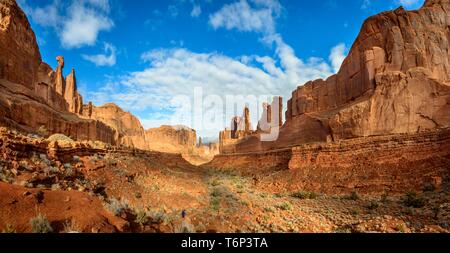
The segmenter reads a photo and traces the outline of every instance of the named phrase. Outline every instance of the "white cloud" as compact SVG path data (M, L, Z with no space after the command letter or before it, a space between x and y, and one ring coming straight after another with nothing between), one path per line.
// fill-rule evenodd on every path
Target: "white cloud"
M109 0L79 0L65 1L55 0L50 4L46 6L33 8L28 5L25 0L21 0L21 5L36 23L42 26L53 28L58 35L62 46L66 48L78 48L87 45L91 46L95 44L100 32L104 31L108 31L115 25L109 16L110 10Z
M110 10L110 5L109 0L85 0L93 6L97 7L103 10L103 11L108 13Z
M209 112L224 120L219 125L203 128L196 126L195 120L200 115L194 115L187 119L176 119L174 122L172 117L181 105L192 103L199 99L194 97L196 87L201 87L204 96L218 95L212 102L224 100L227 95L254 96L266 98L277 95L281 95L285 102L291 97L291 92L299 85L318 78L326 78L334 73L344 52L341 45L336 46L329 56L330 64L324 59L316 57L301 59L296 56L294 49L285 43L281 35L276 32L275 22L281 13L282 8L277 0L242 0L225 6L209 17L209 24L216 29L221 28L225 29L260 33L262 42L270 46L275 45L275 56L244 55L232 58L216 52L198 53L180 48L151 50L142 54L141 59L150 65L147 68L118 77L103 89L88 95L97 103L104 101L114 101L124 108L135 112L140 116L146 127L164 124L183 124L198 130L200 136L216 137L218 132L228 125L230 115L223 111L221 106L210 108ZM254 109L251 114L254 126L259 118ZM173 99L181 95L189 100L182 102ZM263 100L256 105L258 111Z
M370 7L371 5L371 0L363 0L363 2L361 6L361 9L366 9Z
M112 44L106 43L105 42L104 49L104 54L92 55L82 55L83 59L84 59L93 63L97 66L114 66L116 63L116 49Z
M96 10L87 6L81 2L75 2L68 10L69 15L63 24L63 29L61 35L61 41L63 46L67 48L76 48L85 45L93 45L96 43L99 32L105 30L110 30L114 25L111 19L101 14Z
M332 65L334 72L336 73L339 71L342 64L346 57L346 53L347 49L345 45L346 44L341 43L332 48L331 53L329 59Z
M246 0L241 0L237 2L223 6L220 10L209 17L209 23L214 29L225 28L229 30L234 29L249 32L249 31L260 32L273 33L275 29L275 25L274 18L280 14L281 10L281 6L277 0L252 0L249 2Z
M199 17L201 15L202 11L201 7L198 5L194 5L192 10L191 12L191 16L194 17Z
M256 96L270 97L277 95L283 96L285 101L291 97L291 92L300 84L319 78L326 78L333 73L332 67L322 58L310 58L304 61L293 56L292 48L283 45L278 53L279 57L273 58L266 56L243 56L236 59L215 52L209 53L197 53L181 48L152 50L143 54L141 58L150 65L143 70L130 73L124 76L118 77L102 90L87 95L97 104L108 101L114 101L124 108L140 115L144 125L149 128L163 124L183 124L198 130L199 135L215 137L219 131L228 125L229 119L220 108L210 110L224 119L219 126L209 128L196 126L194 121L177 118L174 122L172 117L180 105L178 100L172 100L179 95L190 98L185 104L194 102L194 88L201 87L204 96L217 95L224 100L227 95ZM252 121L255 126L257 119L257 112L252 110ZM259 110L260 103L257 104Z

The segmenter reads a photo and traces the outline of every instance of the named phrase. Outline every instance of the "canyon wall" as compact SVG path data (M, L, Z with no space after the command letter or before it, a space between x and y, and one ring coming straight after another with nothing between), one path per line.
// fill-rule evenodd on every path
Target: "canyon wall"
M115 130L116 134L115 138L118 145L136 148L144 150L150 150L163 152L184 154L193 153L196 148L197 142L196 131L187 127L181 126L162 126L158 128L154 128L145 130L138 118L128 112L126 112L117 105L110 103L97 107L90 103L84 106L83 113L83 117L97 120L102 122Z
M147 144L145 136L145 132L139 120L134 116L131 113L123 111L120 107L112 103L106 104L99 107L93 106L91 102L90 104L84 106L83 111L83 116L88 118L97 120L107 125L115 130L115 138L118 145L120 145L142 149L147 149Z
M358 137L396 133L412 133L427 129L436 129L450 126L450 49L449 43L450 37L450 0L437 1L433 0L425 3L424 7L416 11L406 11L402 8L376 15L365 21L360 33L353 45L339 72L326 80L318 80L307 83L294 91L288 105L286 120L290 122L303 115L307 115L322 122L324 130L336 140Z
M225 131L220 135L224 142L222 153L258 152L289 147L306 143L325 142L362 137L406 133L414 133L430 129L442 129L450 126L450 28L450 0L427 0L421 10L407 11L401 8L376 15L365 21L359 34L337 74L325 80L315 80L298 87L293 93L287 104L286 121L280 129L277 141L263 141L258 134L243 138L222 138L230 134Z
M350 193L354 191L361 193L385 192L390 194L403 193L413 190L422 191L427 184L439 188L450 179L450 128L445 129L424 131L420 133L364 137L327 143L305 144L290 148L273 151L218 155L214 160L203 167L212 168L253 177L259 187L275 192L285 191L290 192L302 190L333 194Z
M197 142L197 138L196 131L187 127L181 126L160 126L162 127L149 129L145 131L145 136L147 141L148 147L151 150L186 154L193 153L196 148Z
M83 119L77 116L81 111L82 99L77 90L74 70L68 77L66 81L62 73L65 58L57 56L58 66L56 72L47 64L42 61L35 35L25 15L14 0L0 0L0 7L0 125L30 133L36 133L40 128L40 133L46 135L54 133L61 133L78 140L97 140L110 143L115 145L114 130L99 121Z

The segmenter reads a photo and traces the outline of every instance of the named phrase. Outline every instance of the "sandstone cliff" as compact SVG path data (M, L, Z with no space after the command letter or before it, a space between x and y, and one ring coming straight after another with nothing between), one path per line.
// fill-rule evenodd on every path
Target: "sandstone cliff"
M147 149L147 142L145 138L145 132L139 120L134 116L131 113L123 111L120 107L114 104L110 103L99 107L96 107L91 104L85 106L85 110L84 116L93 119L100 121L104 123L112 128L116 130L115 137L117 144L141 149Z
M450 34L450 0L434 0L425 2L424 7L416 11L406 11L402 8L371 17L364 24L360 33L352 47L339 72L326 80L318 80L307 83L294 91L288 105L288 110L286 114L287 126L284 132L294 138L298 136L288 133L295 130L299 117L304 117L306 122L320 122L323 131L336 140L356 137L397 133L412 133L427 129L441 128L450 126L450 50L449 46ZM300 135L310 135L308 130L299 132Z
M309 82L297 88L289 99L285 124L281 127L277 142L261 142L260 136L256 135L235 141L228 146L224 153L243 152L254 152L281 148L315 142L326 142L361 137L406 133L414 133L432 129L446 128L450 126L450 28L450 0L428 0L421 9L414 11L407 11L401 8L376 15L365 21L360 32L342 66L338 73L325 80L321 79ZM265 117L271 117L266 112ZM266 111L271 109L267 106Z
M76 140L96 140L111 144L141 149L175 153L191 154L209 156L211 152L196 150L196 131L183 127L172 127L166 126L156 129L145 131L138 119L130 113L124 111L115 104L107 104L96 108L90 101L87 105L83 105L83 99L77 89L77 81L74 68L66 78L63 74L63 70L66 64L63 56L56 56L57 67L54 71L50 66L42 61L35 35L26 16L14 0L0 0L0 126L4 126L22 131L26 133L37 133L41 135L50 135L54 133L60 133L71 137Z
M182 126L162 126L158 128L149 129L145 132L145 136L150 150L185 154L194 153L196 148L197 140L196 131L192 129Z
M47 64L42 61L35 35L26 16L14 0L0 0L0 125L30 133L34 133L41 128L40 134L48 135L54 133L61 133L78 140L98 140L115 145L114 130L99 121L82 119L75 114L81 112L82 99L76 89L76 81L74 72L67 78L69 85L66 86L66 81L62 74L64 63L64 57L57 57L58 65L56 72Z
M30 89L33 89L33 84L37 81L39 68L41 62L41 56L37 44L35 35L30 25L26 16L14 0L2 0L0 3L0 50L1 54L0 61L0 79L6 79L12 82L20 84Z

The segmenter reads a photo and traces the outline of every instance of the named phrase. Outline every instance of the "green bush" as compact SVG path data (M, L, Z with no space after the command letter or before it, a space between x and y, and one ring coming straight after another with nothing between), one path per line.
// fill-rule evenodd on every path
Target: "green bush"
M367 209L371 210L375 210L379 208L379 204L376 202L371 202L367 207Z
M159 224L165 223L167 219L168 219L166 214L164 212L158 211L152 211L147 213L147 217L151 220L152 223Z
M212 209L214 210L218 210L220 207L220 199L216 198L213 198L210 203Z
M40 126L36 132L38 135L44 137L44 138L48 136L49 134L49 132L43 124L42 126Z
M353 191L347 198L347 199L355 201L360 199L360 198L357 192L355 191Z
M105 206L107 209L108 210L115 215L118 216L122 215L123 213L129 209L129 208L128 204L125 203L118 200L114 198L113 197L110 201L105 204Z
M292 207L290 203L288 202L284 202L282 203L278 205L277 204L277 208L279 208L279 209L287 211L292 209Z
M35 233L49 233L53 232L53 228L52 228L50 223L45 215L39 214L38 215L30 220L30 221L32 228L32 232Z
M426 204L426 200L423 198L418 196L416 192L410 192L408 193L407 193L403 201L404 205L408 207L419 208L421 208L425 206Z
M427 184L425 184L423 190L425 192L433 192L437 189L436 188L433 184L429 183Z
M138 210L136 213L135 223L136 222L138 224L142 225L146 225L148 221L148 217L147 213L143 210Z

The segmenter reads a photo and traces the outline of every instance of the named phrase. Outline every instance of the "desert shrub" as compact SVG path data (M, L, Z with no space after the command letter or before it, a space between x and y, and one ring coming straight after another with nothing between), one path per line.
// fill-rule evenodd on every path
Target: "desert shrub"
M82 232L79 226L73 220L69 220L64 223L64 233L80 233Z
M374 202L370 202L369 205L366 206L367 209L371 210L375 210L379 208L379 204L378 203L373 201Z
M183 221L179 227L176 232L179 233L194 233L196 232L195 229L193 225L188 223L184 221Z
M51 227L50 223L45 215L39 214L38 215L30 220L30 221L32 228L32 232L35 233L49 233L53 232L53 228Z
M13 233L17 233L16 229L12 225L8 224L9 225L6 225L5 229L2 230L2 233L6 233L9 234Z
M159 211L151 211L147 213L147 218L149 218L150 219L152 223L159 224L165 223L167 219L167 215L163 212Z
M122 215L125 211L126 212L129 208L128 204L122 201L120 201L114 198L111 198L105 205L107 210L108 210L115 215L118 216Z
M355 216L360 214L360 211L358 209L354 208L350 210L349 213L354 216Z
M419 208L421 208L425 206L426 204L426 200L422 197L418 196L416 192L410 192L408 193L407 193L403 200L403 204L408 207Z
M81 162L81 158L78 156L73 156L73 159L72 160L76 163L77 163Z
M100 155L98 154L93 155L90 159L91 161L96 162L100 161L104 158Z
M401 233L405 233L405 229L404 225L400 224L396 226L395 229L397 232Z
M44 154L40 154L39 157L39 158L42 162L48 166L50 166L52 164L50 160L46 157L48 156Z
M282 198L286 195L283 193L276 193L275 192L274 197L278 198Z
M11 183L12 179L11 178L12 176L10 171L5 169L1 164L0 166L0 181L7 183Z
M275 209L274 208L269 206L270 207L265 207L264 210L266 212L272 212L270 213L275 212Z
M59 169L55 167L51 166L46 167L44 168L44 172L48 174L55 174L59 173Z
M215 187L215 186L219 186L220 185L220 181L219 181L216 179L212 181L211 184L211 185Z
M299 191L298 192L292 193L291 196L295 198L304 199L315 199L317 198L317 194L315 192Z
M134 195L136 199L141 199L142 198L142 194L140 192L136 192Z
M383 193L383 195L382 195L380 200L382 203L386 203L390 201L389 198L389 197L388 193Z
M75 174L74 170L71 168L66 168L64 171L64 177L67 178L72 178Z
M60 190L61 189L61 185L58 183L54 184L52 184L51 187L52 190Z
M355 201L360 199L360 198L357 192L355 191L353 191L349 196L348 194L347 199Z
M143 225L147 224L148 220L148 216L146 212L143 210L137 210L135 213L136 216L135 221L138 224Z
M436 188L433 184L429 183L428 183L424 185L423 190L425 192L433 192L437 189Z
M287 211L292 209L292 205L288 202L284 202L280 204L279 204L276 206L277 208L282 210Z
M46 137L49 135L49 130L48 132L47 128L43 125L39 127L37 131L36 129L36 132L39 136Z
M228 188L222 187L214 187L211 193L209 194L213 197L219 197L227 195L228 190L226 189Z
M442 211L440 206L436 206L432 208L433 216L434 219L438 219L439 216L441 212Z
M211 208L214 210L219 210L220 206L220 199L216 198L212 198L210 202Z

